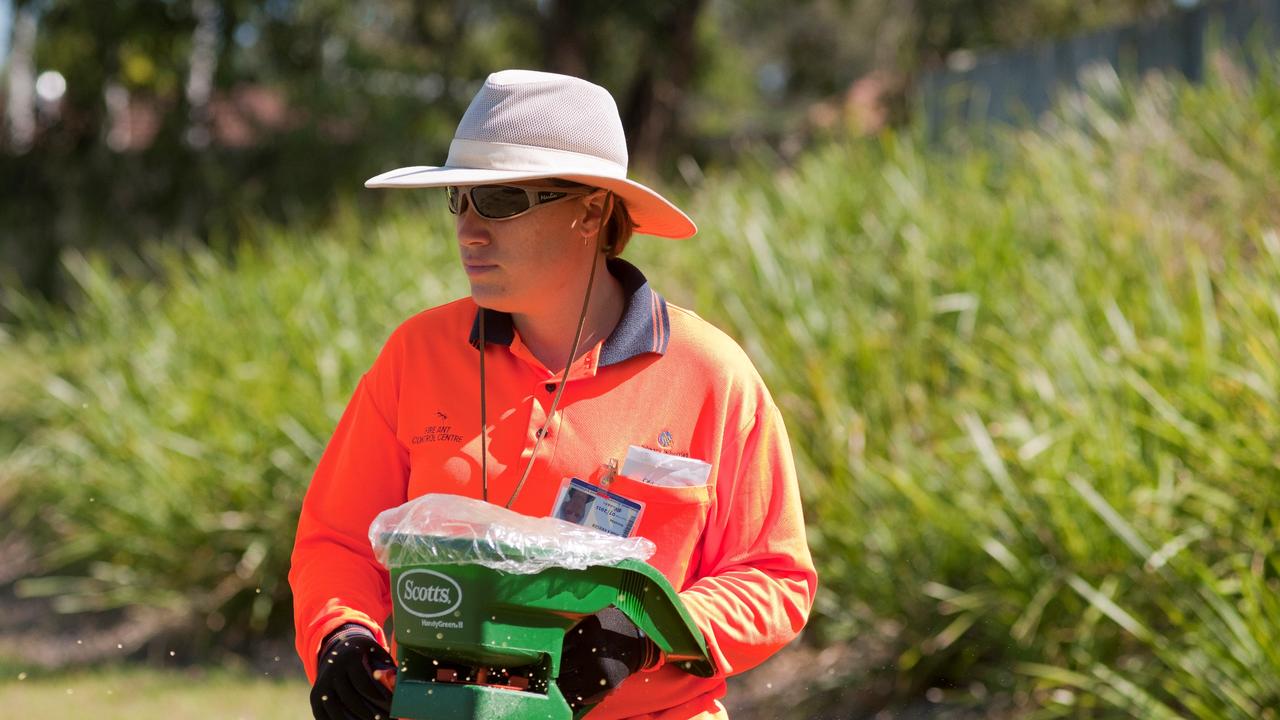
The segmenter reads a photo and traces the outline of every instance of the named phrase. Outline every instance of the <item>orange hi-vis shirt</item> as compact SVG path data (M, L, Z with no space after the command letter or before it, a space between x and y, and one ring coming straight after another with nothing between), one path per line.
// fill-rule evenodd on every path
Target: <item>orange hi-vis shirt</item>
M621 468L630 445L706 461L711 467L705 486L657 486L618 474L608 490L646 504L635 533L653 541L658 549L649 562L671 582L705 639L718 674L699 679L670 664L631 676L588 715L592 720L622 718L678 719L727 717L718 699L726 693L725 678L760 663L799 634L811 608L818 580L808 547L792 456L782 419L755 368L733 340L689 311L667 304L634 266L614 258L607 266L623 287L627 303L615 332L574 362L559 406L539 447L532 471L511 509L532 516L548 516L565 477L580 477L598 483L610 459ZM346 622L364 624L385 645L382 623L390 614L389 575L374 559L366 533L375 514L429 492L482 497L479 426L478 307L469 297L418 313L396 329L358 387L321 459L303 504L290 570L299 655L313 683L322 638ZM509 315L486 309L489 501L505 505L531 456L559 381L522 343Z

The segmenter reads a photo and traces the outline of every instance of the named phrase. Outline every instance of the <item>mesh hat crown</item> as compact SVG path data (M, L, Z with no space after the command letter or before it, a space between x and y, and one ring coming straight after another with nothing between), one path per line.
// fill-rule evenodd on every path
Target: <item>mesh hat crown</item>
M628 159L624 132L613 97L602 87L574 77L527 71L504 71L490 76L483 90L476 95L459 123L446 165L452 165L471 143L499 143L546 148L581 155L586 162L604 160L616 165L625 177Z
M462 117L443 166L414 166L395 169L372 178L364 184L372 188L497 184L549 178L559 178L612 191L624 203L638 233L675 238L689 237L697 231L692 221L673 204L651 189L627 178L628 157L625 136L615 101L606 89L582 79L564 75L524 70L508 70L490 74Z

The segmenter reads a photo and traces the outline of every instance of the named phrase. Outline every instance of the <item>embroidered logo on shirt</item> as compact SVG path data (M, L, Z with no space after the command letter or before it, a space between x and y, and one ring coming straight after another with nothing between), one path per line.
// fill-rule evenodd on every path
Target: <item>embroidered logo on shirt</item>
M669 431L663 430L658 436L658 440L657 440L659 447L665 450L670 449L673 443L673 436Z
M445 441L450 442L460 443L463 439L461 435L454 432L451 425L433 425L423 427L421 434L414 435L410 441L415 445Z

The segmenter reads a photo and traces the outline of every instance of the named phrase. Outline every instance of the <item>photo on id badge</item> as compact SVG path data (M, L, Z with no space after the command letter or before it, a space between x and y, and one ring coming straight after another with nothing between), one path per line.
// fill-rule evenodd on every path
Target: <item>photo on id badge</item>
M644 503L629 499L577 478L566 478L562 484L555 501L553 517L622 537L629 537L634 533L644 508Z

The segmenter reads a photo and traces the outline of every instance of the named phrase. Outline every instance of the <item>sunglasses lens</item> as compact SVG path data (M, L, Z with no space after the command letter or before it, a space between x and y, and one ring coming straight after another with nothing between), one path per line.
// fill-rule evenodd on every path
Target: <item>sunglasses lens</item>
M492 219L506 218L527 210L530 206L528 196L522 188L508 186L486 185L473 188L471 194L471 198L475 205L475 209L481 216Z
M457 186L446 186L448 211L453 214L458 214L460 211L461 196L462 194Z

